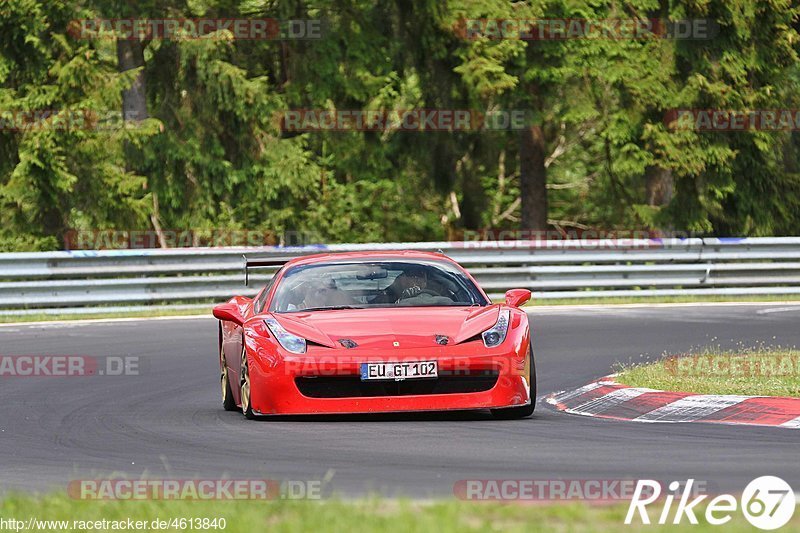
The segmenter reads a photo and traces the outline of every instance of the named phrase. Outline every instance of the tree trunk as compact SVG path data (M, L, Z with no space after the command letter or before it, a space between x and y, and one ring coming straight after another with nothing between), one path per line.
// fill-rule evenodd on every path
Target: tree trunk
M645 170L646 203L650 206L663 206L668 204L671 200L673 195L674 181L671 170L656 166L648 166Z
M147 117L144 70L140 71L132 85L122 93L123 103L123 120L141 121ZM118 68L121 73L126 71L144 66L143 43L138 40L117 39Z
M130 87L122 91L122 106L123 124L129 121L141 121L148 118L146 97L144 68L138 74ZM123 72L144 66L143 43L138 40L117 39L118 71ZM157 191L152 188L148 179L147 188L151 191L153 203L153 209L150 215L150 219L159 242L160 248L166 248L167 244L160 222L160 214ZM136 167L132 162L137 160L138 152L135 146L125 142L124 149L126 170L136 172Z
M548 207L545 160L547 156L544 135L540 125L534 125L520 130L520 177L521 199L521 230L543 231L547 229Z

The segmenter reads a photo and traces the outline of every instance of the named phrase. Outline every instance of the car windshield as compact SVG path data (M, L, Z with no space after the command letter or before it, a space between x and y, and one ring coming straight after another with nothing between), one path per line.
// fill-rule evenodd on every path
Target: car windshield
M343 262L301 265L289 269L279 283L270 307L271 312L291 312L355 308L401 307L464 306L483 306L488 304L487 300L470 279L456 266L443 261L372 261L368 262Z

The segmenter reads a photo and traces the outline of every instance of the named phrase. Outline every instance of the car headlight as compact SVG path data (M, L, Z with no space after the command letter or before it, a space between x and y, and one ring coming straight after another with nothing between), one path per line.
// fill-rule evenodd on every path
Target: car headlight
M498 319L495 325L490 329L482 333L482 336L484 344L487 348L495 347L501 344L505 339L507 334L510 318L510 312L507 308L500 311Z
M265 318L264 321L271 332L276 338L283 348L292 353L301 354L306 352L307 344L305 339L288 332L283 327L278 321L273 318Z

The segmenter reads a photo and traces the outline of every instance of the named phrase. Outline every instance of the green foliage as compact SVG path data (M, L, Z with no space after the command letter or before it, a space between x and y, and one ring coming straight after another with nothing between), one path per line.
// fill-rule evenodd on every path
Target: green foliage
M366 110L423 109L523 110L546 133L550 223L561 228L680 230L722 235L798 234L800 227L800 142L797 131L706 132L675 130L664 119L673 109L799 109L798 6L789 0L686 0L676 1L534 0L512 3L499 0L338 0L265 2L258 0L130 1L7 0L0 5L0 121L24 112L54 110L60 118L90 112L102 118L121 111L123 91L143 75L149 119L121 128L0 128L0 250L58 249L66 229L239 228L283 233L304 232L332 242L437 240L456 237L461 230L517 228L520 220L519 144L517 131L403 132L281 132L275 117L290 109ZM121 73L114 39L78 39L67 31L72 19L122 17L324 19L323 39L286 41L238 40L225 30L201 39L145 40L144 65ZM585 39L530 41L484 37L467 40L461 30L465 19L540 18L604 19L631 18L712 19L720 30L712 39ZM648 198L647 172L654 168L669 176L671 194L661 203Z

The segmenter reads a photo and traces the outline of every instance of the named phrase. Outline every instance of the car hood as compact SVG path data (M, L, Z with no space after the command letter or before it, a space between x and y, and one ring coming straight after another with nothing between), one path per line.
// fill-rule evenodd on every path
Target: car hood
M304 313L277 313L273 315L287 331L318 344L334 348L340 348L339 339L349 339L356 342L360 348L380 349L393 347L395 342L407 348L432 346L436 344L435 335L446 335L449 339L448 345L457 344L471 338L492 327L497 321L500 305L492 305L484 307L378 308L319 311Z

